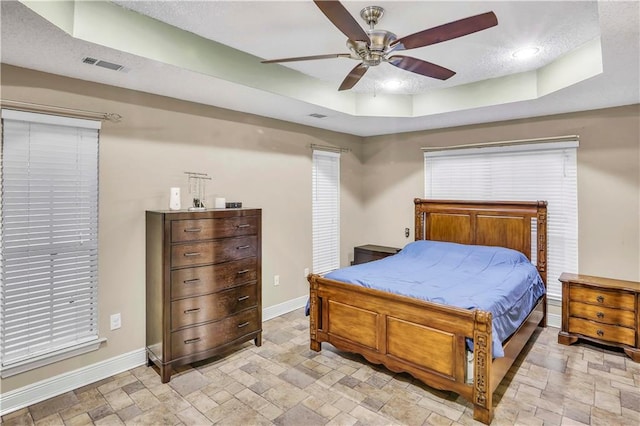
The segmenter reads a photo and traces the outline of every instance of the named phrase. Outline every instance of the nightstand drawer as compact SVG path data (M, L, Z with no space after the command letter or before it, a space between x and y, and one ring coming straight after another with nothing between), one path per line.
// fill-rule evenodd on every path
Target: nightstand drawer
M633 311L635 310L635 294L626 292L606 290L599 288L584 287L584 286L573 284L570 288L570 300L580 302L626 310Z
M635 328L635 315L633 311L622 310L593 305L579 302L570 301L569 306L569 313L570 317L577 317L601 323L613 325L618 325L630 328Z
M569 332L579 334L600 340L625 344L631 346L635 346L635 330L631 328L622 327L603 324L579 318L569 318Z

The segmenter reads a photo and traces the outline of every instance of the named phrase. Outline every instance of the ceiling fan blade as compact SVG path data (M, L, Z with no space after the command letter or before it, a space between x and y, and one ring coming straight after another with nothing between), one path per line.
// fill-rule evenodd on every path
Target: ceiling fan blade
M339 1L319 1L314 0L314 2L317 6L336 27L351 40L356 41L362 41L370 44L370 39L368 35L353 17Z
M398 48L409 49L417 48L434 44L464 36L476 32L498 25L497 16L492 12L486 13L477 15L449 23L406 36L397 40L394 46L398 46Z
M388 59L389 63L399 68L418 74L442 80L446 80L456 74L454 71L448 69L435 64L411 57L395 55Z
M365 74L369 67L362 63L359 64L351 70L340 86L338 90L340 91L347 90L351 89L362 77Z
M329 54L298 57L284 58L280 59L266 60L260 62L266 64L273 63L292 62L299 61L316 60L323 59L327 59L341 57L348 58L352 55L344 53L346 54Z

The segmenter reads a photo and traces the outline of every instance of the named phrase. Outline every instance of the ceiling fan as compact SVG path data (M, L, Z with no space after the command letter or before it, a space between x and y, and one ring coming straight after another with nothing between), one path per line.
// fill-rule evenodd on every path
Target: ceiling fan
M377 6L368 6L361 10L360 15L369 25L369 30L365 31L339 1L327 1L313 0L317 6L338 29L348 37L346 44L351 53L329 54L268 60L262 61L264 64L336 58L349 58L362 61L352 69L339 87L339 91L351 89L364 75L369 68L385 62L402 69L418 74L438 79L445 80L455 75L454 71L432 63L408 56L396 55L389 56L393 52L422 47L457 38L498 25L497 17L493 12L489 12L473 16L428 29L397 39L396 35L388 31L374 28L384 13L384 8Z

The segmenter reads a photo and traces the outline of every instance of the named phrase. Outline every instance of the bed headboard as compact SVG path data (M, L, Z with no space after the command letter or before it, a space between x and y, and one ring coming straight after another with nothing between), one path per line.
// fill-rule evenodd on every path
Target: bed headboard
M482 245L507 247L522 252L531 260L532 238L532 219L536 220L536 253L537 269L546 284L547 221L547 201L522 202L435 200L415 198L415 240L430 240Z

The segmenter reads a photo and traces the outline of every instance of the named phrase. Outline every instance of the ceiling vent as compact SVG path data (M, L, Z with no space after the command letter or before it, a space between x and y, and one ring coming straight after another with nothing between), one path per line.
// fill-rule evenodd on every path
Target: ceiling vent
M327 116L322 114L316 113L311 113L313 114L309 114L309 116L320 119L328 117Z
M125 67L121 65L98 59L90 57L86 57L82 59L83 63L97 66L116 71L119 71L124 70Z

